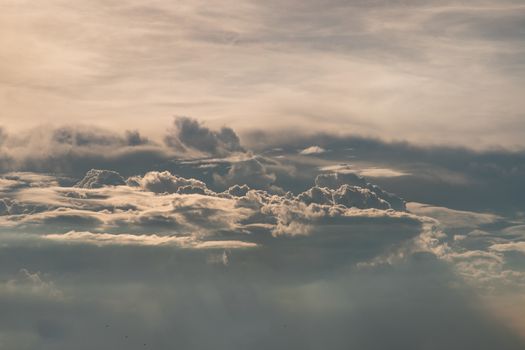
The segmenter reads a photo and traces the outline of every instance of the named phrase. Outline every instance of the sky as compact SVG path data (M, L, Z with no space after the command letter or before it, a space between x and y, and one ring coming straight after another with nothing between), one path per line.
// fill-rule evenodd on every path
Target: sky
M217 126L235 124L239 131L261 128L279 130L286 128L299 132L326 131L357 134L428 144L453 144L479 149L498 147L521 149L525 146L523 115L524 44L523 1L408 1L237 1L114 1L110 0L78 1L51 0L44 2L5 0L0 5L1 84L2 124L13 129L31 127L37 124L80 122L119 129L123 124L133 125L152 135L160 135L173 116L190 116Z
M109 349L323 349L404 350L525 349L525 123L523 95L525 64L525 5L520 1L315 1L137 1L131 0L49 1L0 0L0 229L0 349L30 350Z

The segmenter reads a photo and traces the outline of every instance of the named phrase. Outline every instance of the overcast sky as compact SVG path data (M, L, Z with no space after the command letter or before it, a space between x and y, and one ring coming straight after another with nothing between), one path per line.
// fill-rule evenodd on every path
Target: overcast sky
M174 115L183 115L209 121L214 125L235 125L239 131L257 128L290 128L307 132L325 130L428 143L455 144L478 148L497 146L524 148L525 144L524 87L525 69L525 5L519 0L425 1L312 1L170 1L100 0L86 1L54 0L44 1L5 0L0 3L0 92L3 125L15 129L50 123L79 122L119 128L124 124L138 127L151 135L159 135Z
M0 275L0 349L27 350L157 349L416 350L525 350L525 46L525 4L521 1L388 1L290 0L278 1L0 0Z

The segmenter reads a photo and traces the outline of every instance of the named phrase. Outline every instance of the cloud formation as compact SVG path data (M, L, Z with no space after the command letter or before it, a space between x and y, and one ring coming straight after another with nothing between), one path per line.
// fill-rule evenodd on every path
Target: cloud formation
M164 141L167 146L186 152L190 152L194 151L201 152L201 154L222 157L226 156L234 152L243 152L245 151L240 144L240 140L236 133L231 128L223 127L218 131L211 130L200 123L197 120L185 117L176 117L174 123L174 127L169 134L165 136Z
M3 110L0 141L0 349L33 350L150 349L436 349L520 350L525 348L525 222L524 25L525 8L519 0L423 1L301 0L223 0L219 7L202 0L36 1L16 0L0 4L0 99ZM69 124L82 120L89 125Z
M84 188L98 188L109 185L115 186L120 185L124 185L125 183L124 179L115 171L105 170L92 169L88 171L83 179L74 186Z
M411 202L389 191L431 174L412 165L431 159L430 167L448 175L442 181L461 186L484 179L496 185L488 193L504 190L508 184L494 181L489 168L503 179L513 179L520 174L519 166L508 168L521 155L503 152L490 156L464 150L424 149L404 144L388 144L376 140L313 136L303 141L272 142L254 152L227 145L222 131L214 131L197 122L185 121L192 126L186 135L203 133L209 141L196 144L179 142L184 148L177 149L133 133L118 134L83 130L80 134L42 131L40 138L29 137L28 149L8 138L2 147L7 172L0 174L0 260L0 303L5 311L0 318L0 345L12 348L69 349L87 329L97 335L88 345L119 347L133 337L127 348L144 348L144 342L162 348L174 345L173 332L185 333L174 342L184 348L275 347L346 347L351 344L363 349L420 348L430 341L445 348L522 349L520 315L500 311L504 300L519 300L525 289L523 262L523 218L517 213L468 210ZM405 175L362 178L363 169L392 169ZM331 150L311 157L297 151L313 144ZM391 323L385 323L385 310L403 328L393 334ZM100 334L100 324L110 324L116 335ZM210 344L205 340L220 330L222 342ZM245 329L251 337L232 334L231 329ZM314 325L315 331L307 342L302 335ZM435 182L427 182L424 190L431 194ZM435 338L436 330L449 333L446 338ZM26 171L47 167L51 173ZM457 333L442 328L453 323ZM195 329L208 337L196 337ZM485 170L475 174L469 167ZM385 337L376 340L378 331Z

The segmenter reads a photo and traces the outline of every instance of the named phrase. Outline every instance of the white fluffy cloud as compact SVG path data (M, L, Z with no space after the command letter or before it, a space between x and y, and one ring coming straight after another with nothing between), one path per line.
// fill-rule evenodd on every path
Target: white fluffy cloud
M167 172L149 172L142 176L134 176L125 181L118 173L109 171L91 170L80 183L73 187L61 186L54 182L26 186L7 193L2 202L0 221L4 227L48 231L59 229L77 231L77 227L92 231L92 234L110 232L126 234L131 230L138 233L152 229L163 233L163 237L167 237L171 234L197 236L214 236L221 232L229 232L230 236L264 227L275 235L284 234L294 235L310 233L312 227L322 222L351 217L401 217L405 215L393 211L389 203L370 189L345 184L336 189L315 187L297 196L290 193L275 194L262 190L252 190L246 185L235 185L220 194L208 189L205 183L199 180L177 176ZM125 241L124 236L107 236L110 242L114 237ZM159 242L170 238L160 238L150 242ZM62 238L75 236L71 232ZM257 166L262 167L257 161L253 160ZM88 236L94 239L101 236Z
M156 193L179 193L186 194L195 193L204 194L207 192L211 193L204 182L194 179L188 179L174 175L167 171L162 172L149 172L142 176L133 177L128 180L128 184L132 185L137 185L148 191Z

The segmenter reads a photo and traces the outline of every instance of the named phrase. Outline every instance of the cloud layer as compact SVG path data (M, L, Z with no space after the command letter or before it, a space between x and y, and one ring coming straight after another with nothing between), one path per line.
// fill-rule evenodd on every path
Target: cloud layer
M525 277L523 218L520 214L520 186L504 206L494 194L507 191L518 179L520 152L479 153L461 149L424 148L369 139L316 135L301 139L274 139L262 146L249 139L254 150L248 150L231 129L213 129L192 119L177 119L164 140L146 139L137 132L114 133L89 127L54 128L17 135L7 133L1 146L2 172L0 176L0 250L0 347L23 349L59 349L103 347L150 348L307 348L419 349L431 344L446 349L522 349L524 331L520 305L524 305ZM457 206L443 207L437 193L448 186L468 195L483 187L494 200L489 203L451 202ZM437 200L419 204L410 185L417 187L420 180L422 194ZM319 145L325 152L301 152L311 145ZM499 211L476 211L478 205L497 207ZM360 175L371 169L382 169L366 179ZM402 188L401 195L393 194L392 188ZM456 196L449 188L443 196ZM85 342L86 331L93 335Z

